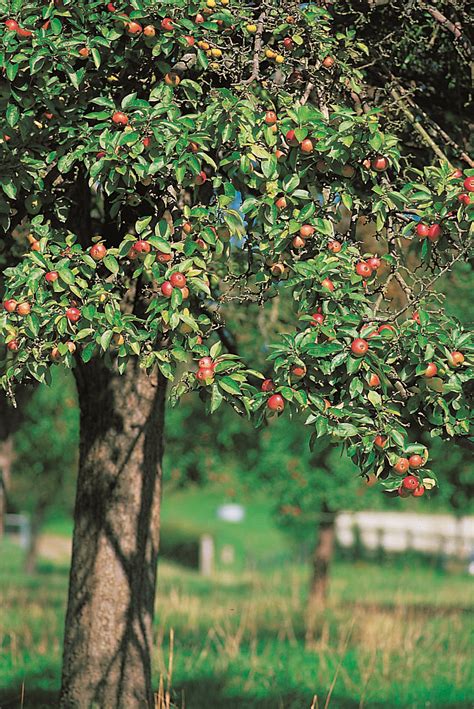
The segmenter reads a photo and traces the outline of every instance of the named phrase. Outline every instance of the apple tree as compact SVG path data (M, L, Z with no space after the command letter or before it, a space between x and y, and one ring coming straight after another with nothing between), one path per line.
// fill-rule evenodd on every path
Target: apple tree
M259 424L269 415L303 412L315 446L322 437L343 445L364 476L375 475L392 494L420 496L437 484L427 448L410 433L415 422L441 437L464 440L468 435L468 391L472 346L469 335L456 319L447 315L434 291L438 278L468 256L474 170L454 172L447 161L418 169L409 164L376 108L357 111L352 97L363 85L367 48L352 31L333 30L330 12L320 5L270 0L264 3L206 0L57 1L45 4L18 0L3 4L1 103L2 163L0 211L3 305L0 327L4 350L0 383L13 399L17 382L50 380L52 366L73 368L80 405L80 447L71 574L64 646L61 706L152 706L151 653L160 507L162 440L167 383L172 382L172 400L198 388L213 413L225 402ZM294 319L272 345L267 378L227 348L222 326L226 306L263 307L282 297L294 306ZM369 253L360 237L361 225L372 223L378 247ZM407 298L399 309L390 308L390 287L396 282Z

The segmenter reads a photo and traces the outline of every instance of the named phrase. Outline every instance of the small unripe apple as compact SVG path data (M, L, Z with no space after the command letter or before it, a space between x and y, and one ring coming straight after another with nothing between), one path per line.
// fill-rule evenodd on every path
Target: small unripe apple
M126 23L126 30L128 34L133 35L138 34L142 32L142 26L138 23L134 21L133 21Z
M310 325L314 327L318 326L323 325L325 320L325 316L321 313L317 312L312 314L312 320L310 321Z
M197 380L202 384L206 385L212 383L214 379L214 370L211 368L203 369L198 370L195 375Z
M196 176L194 181L197 186L201 186L202 185L207 181L207 176L206 174L203 170Z
M145 240L137 240L133 246L134 251L138 254L146 254L150 253L151 249L151 244Z
M19 25L17 21L13 19L8 19L4 22L6 27L9 31L15 31L15 32L19 29Z
M272 264L271 269L270 268L272 274L275 278L279 278L280 277L285 273L286 269L284 264L282 263L274 263L276 264Z
M302 248L306 245L305 239L304 239L300 236L295 236L292 241L292 246L293 248L298 250Z
M178 86L181 81L181 79L178 73L174 72L169 72L164 76L164 80L166 84L173 87Z
M211 357L207 356L203 357L199 360L198 365L199 369L213 369L215 365L214 361Z
M143 34L148 37L154 37L156 34L156 30L154 26L152 25L146 25L143 30Z
M366 262L372 269L376 271L380 266L381 264L381 259L377 257L369 257Z

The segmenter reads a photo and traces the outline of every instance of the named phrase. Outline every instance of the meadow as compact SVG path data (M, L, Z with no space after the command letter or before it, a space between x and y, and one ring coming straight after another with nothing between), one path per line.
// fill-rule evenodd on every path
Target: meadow
M195 570L163 559L159 567L155 651L157 706L196 709L289 709L373 707L422 707L471 708L473 699L472 644L472 581L461 566L448 570L417 558L354 561L340 558L334 565L328 606L320 616L317 637L309 648L304 641L304 607L309 569L297 560L289 538L274 526L265 499L257 499L247 506L246 524L234 525L217 520L215 513L219 495L190 489L167 496L164 511L164 534L211 532L217 540L217 566L211 578L204 578ZM35 575L25 576L17 546L5 541L0 548L0 707L54 707L59 685L62 628L66 597L68 566L65 540L70 532L70 520L53 520L45 531L54 553L42 558ZM219 559L220 548L231 543L235 551L235 563L225 566Z

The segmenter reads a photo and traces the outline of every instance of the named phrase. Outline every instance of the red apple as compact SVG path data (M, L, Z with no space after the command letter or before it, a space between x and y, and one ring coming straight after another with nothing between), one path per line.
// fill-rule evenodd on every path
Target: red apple
M101 261L105 257L107 253L107 249L103 243L97 243L92 246L89 253L92 258L96 261Z
M321 282L321 286L332 292L335 290L335 287L333 283L330 278L326 278Z
M286 138L285 136L286 141L290 146L295 147L299 145L299 141L297 139L295 135L295 130L291 129L286 134Z
M417 235L421 238L424 238L428 236L429 232L429 226L425 224L420 222L421 223L418 223L416 227L416 231Z
M170 281L165 281L161 286L161 293L166 297L171 297L171 296L173 292L173 287Z
M300 146L301 151L306 154L309 154L313 152L314 148L313 144L311 140L307 138L307 139L303 140Z
M425 378L430 378L435 377L438 372L437 364L433 363L429 363L426 368L424 374Z
M268 399L267 406L271 411L282 412L285 407L285 403L283 397L279 394L274 394Z
M58 280L60 274L56 271L50 271L45 274L45 279L48 283L52 283Z
M3 306L6 311L10 313L12 313L16 311L18 304L16 300L12 299L8 299L4 301Z
M174 28L174 24L171 18L167 17L162 20L161 25L162 29L166 31L172 31Z
M418 454L414 454L410 456L409 460L409 464L410 468L417 469L423 467L424 463L423 457Z
M411 492L415 490L418 486L419 485L419 481L415 476L409 475L404 478L402 482L403 487L407 490L411 491Z
M277 116L275 112L271 110L270 110L266 112L265 119L265 123L268 125L275 125L277 122Z
M379 448L382 449L386 446L388 439L382 435L378 434L374 439L374 445Z
M364 278L369 278L372 274L372 268L369 266L367 262L359 262L356 266L356 273L360 276Z
M333 253L338 253L342 250L342 245L339 241L335 240L332 240L328 242L328 249Z
M275 385L273 381L271 379L267 379L262 382L261 389L261 391L267 393L272 391L275 389Z
M315 230L314 227L308 224L303 224L300 228L299 232L301 237L306 238L313 236Z
M434 242L434 241L438 240L442 233L442 230L439 224L433 224L429 227L428 232L428 238L429 240Z
M409 462L407 458L400 457L393 467L394 471L399 475L403 475L407 473L409 469Z
M184 274L180 272L177 272L172 274L170 278L170 282L173 287L181 288L185 288L187 280Z
M467 192L474 192L474 176L468 176L464 181L463 185Z
M117 111L112 114L112 119L113 123L120 126L124 126L128 124L129 120L126 114L120 111Z
M351 350L354 356L358 357L362 357L367 353L369 349L369 345L365 339L359 338L355 338L351 344Z
M81 314L80 310L76 307L70 307L66 310L65 314L66 318L72 323L77 323L81 316Z
M380 379L378 375L374 373L373 372L370 376L369 381L369 387L372 388L376 388L380 386Z
M18 304L16 310L17 314L21 316L25 316L29 314L31 311L31 304L28 302L23 302Z
M388 161L386 157L380 155L371 160L371 165L372 169L378 172L382 172L386 170L388 167Z
M419 497L423 496L425 492L425 488L424 486L420 484L413 492L413 497Z

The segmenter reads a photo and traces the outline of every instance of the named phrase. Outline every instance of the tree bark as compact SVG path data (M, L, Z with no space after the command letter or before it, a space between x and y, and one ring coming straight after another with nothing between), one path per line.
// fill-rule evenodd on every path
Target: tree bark
M132 361L122 377L106 368L99 359L80 366L76 370L80 409L80 451L68 606L66 619L60 707L71 709L89 709L93 707L127 708L154 707L151 679L152 630L159 537L165 395L166 384L162 377L150 378Z
M5 521L7 506L7 495L10 482L12 465L14 456L13 441L13 437L10 436L4 440L0 440L0 538L3 536L5 527Z
M317 622L326 605L329 581L329 574L334 552L335 534L335 522L336 514L323 505L321 520L318 526L317 540L313 554L312 565L312 572L308 600L306 618L306 643L313 643Z
M27 574L32 574L36 571L38 558L39 535L44 519L46 511L48 508L48 501L45 499L40 499L37 503L31 517L30 538L29 545L25 556L24 569Z

